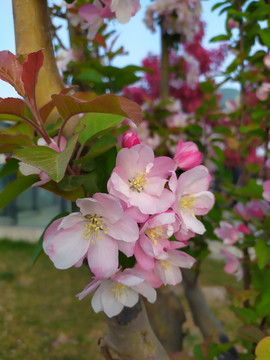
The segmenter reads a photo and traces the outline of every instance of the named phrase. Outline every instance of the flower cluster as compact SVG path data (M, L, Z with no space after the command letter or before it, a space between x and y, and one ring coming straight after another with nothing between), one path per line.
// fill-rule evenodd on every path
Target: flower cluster
M214 205L214 196L209 190L210 176L207 168L201 165L184 172L177 178L175 171L178 166L174 160L165 156L155 157L152 149L144 143L120 149L116 159L116 165L107 184L108 193L95 193L92 198L78 199L76 203L80 210L52 223L45 232L43 246L45 251L58 269L65 269L74 266L80 267L85 260L94 276L93 281L78 295L79 299L96 290L92 300L93 309L97 312L103 310L109 317L117 315L125 306L132 307L138 300L138 294L145 296L151 303L156 300L156 288L164 284L176 284L182 281L180 267L190 268L196 260L184 252L179 250L188 244L187 240L195 234L203 234L206 228L195 215L205 215Z
M134 16L140 8L140 0L94 0L93 3L80 6L78 10L78 14L76 14L76 9L72 6L67 6L68 12L68 16L75 27L81 23L81 27L83 30L87 30L87 36L89 40L92 40L95 36L100 27L103 25L104 19L116 18L122 25L128 22L132 16Z
M162 22L163 31L166 31L171 34L179 34L184 35L187 42L191 42L196 34L199 30L200 24L201 6L199 0L157 0L154 4L150 5L147 9L144 21L148 28L150 28L154 33L155 29L155 24Z

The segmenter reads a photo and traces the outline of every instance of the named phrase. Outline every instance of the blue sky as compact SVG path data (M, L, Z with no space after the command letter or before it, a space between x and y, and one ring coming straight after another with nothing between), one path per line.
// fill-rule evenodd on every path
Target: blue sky
M115 65L120 66L124 66L128 64L133 64L140 65L142 59L150 52L158 54L160 50L160 41L158 33L153 34L148 30L142 22L146 6L150 4L150 0L141 0L141 10L131 20L128 24L123 25L113 22L112 27L114 27L120 35L117 41L116 45L119 46L123 45L128 52L128 56L118 57ZM12 0L2 0L0 3L0 50L9 50L15 54L15 41L13 25L12 8ZM211 37L224 33L225 25L225 16L219 17L218 16L217 12L211 13L211 7L218 1L214 0L204 0L202 3L203 10L202 19L207 23L206 36L203 44L208 47L212 47L214 45L208 43ZM17 94L9 84L7 84L0 80L0 97L17 96ZM61 34L65 44L67 44L67 36L64 28ZM61 0L50 0L50 2L61 3Z

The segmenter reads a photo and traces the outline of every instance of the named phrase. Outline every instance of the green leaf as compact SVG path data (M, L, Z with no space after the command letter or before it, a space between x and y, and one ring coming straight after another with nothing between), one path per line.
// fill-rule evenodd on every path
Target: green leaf
M226 41L230 39L230 35L227 35L223 34L225 35L219 35L214 37L210 39L210 43L211 42Z
M71 201L74 202L79 198L83 198L85 197L85 193L82 187L79 187L75 189L69 190L64 190L60 188L59 184L55 183L51 181L41 187L48 191L49 191L63 198Z
M211 9L212 12L216 9L228 3L230 3L230 0L226 0L226 1L221 2L214 5Z
M216 133L230 136L232 134L231 129L225 126L219 125L217 126L215 126L212 131L214 132L212 133Z
M261 295L257 298L256 307L256 312L258 316L258 317L262 318L269 315L270 313L270 289L266 289L262 291Z
M270 28L264 28L266 29L262 29L259 33L259 35L264 45L266 45L269 49L270 45Z
M79 142L83 145L93 138L98 136L105 132L110 130L119 124L123 121L125 117L118 115L110 114L92 113L84 115L76 129L78 131L82 130L79 138Z
M16 173L18 169L18 161L16 159L10 158L7 163L4 164L0 169L0 178L2 178L14 173Z
M188 125L185 129L186 131L192 135L197 136L202 136L203 130L201 126L196 124L192 124Z
M96 141L87 154L83 157L73 162L76 164L81 164L85 163L91 159L92 159L102 154L107 151L111 148L115 146L117 144L117 140L113 135L107 134L106 134Z
M46 227L39 239L34 249L32 257L30 264L30 266L33 266L40 254L43 247L43 241L44 235L47 229L52 223L58 219L66 216L69 215L69 212L62 212L53 218Z
M39 146L16 150L14 153L14 158L26 163L34 166L43 171L53 180L57 182L61 181L64 176L67 166L72 154L80 133L76 133L68 142L64 150L60 153L48 147L44 146Z
M248 181L248 185L246 186L235 190L235 194L237 195L251 197L257 198L261 198L262 197L262 193L263 191L262 186L257 184L255 179L250 178Z
M223 164L225 159L225 154L223 150L219 147L214 145L213 148L214 151L218 159L218 162L221 164Z
M240 308L232 307L232 309L241 320L247 324L253 324L257 319L257 315L254 310L247 308Z
M0 134L0 141L1 145L8 144L10 144L20 146L29 146L33 145L33 143L31 139L28 136L21 134L12 135L8 134Z
M32 185L40 179L38 175L29 175L31 176L26 176L20 177L9 183L5 187L0 194L0 210L1 210L13 200Z
M265 240L261 239L257 241L255 245L255 248L257 259L259 269L263 269L266 265L268 261L270 258L270 247L266 242Z

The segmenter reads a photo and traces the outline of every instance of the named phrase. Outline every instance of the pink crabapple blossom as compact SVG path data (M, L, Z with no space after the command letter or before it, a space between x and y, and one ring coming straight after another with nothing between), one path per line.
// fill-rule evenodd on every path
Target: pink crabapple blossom
M216 228L213 232L217 235L216 236L223 240L224 245L230 246L237 242L240 238L239 230L226 221L221 221L220 224L220 228Z
M130 18L135 15L140 8L140 0L111 0L110 8L112 12L115 12L116 17L119 22L119 23L124 24L128 22L129 22Z
M108 279L100 279L96 278L94 281L87 285L85 289L80 293L77 296L80 300L93 291L96 290L92 299L91 303L94 310L96 312L104 311L109 318L118 315L123 310L124 306L129 307L133 307L138 302L140 294L147 298L148 301L152 303L156 301L156 291L145 279L142 273L135 269L126 269L122 272L119 272L113 275Z
M175 195L175 201L172 207L181 220L182 226L187 231L191 231L195 233L202 234L205 232L205 228L201 221L198 220L194 215L205 215L210 211L214 204L214 196L211 192L207 191L209 187L211 178L207 168L203 164L181 174L178 180L177 179L175 173L173 173L169 182L169 186Z
M130 256L129 246L133 247L139 235L139 230L136 222L125 213L118 199L108 194L96 193L92 198L78 199L76 203L80 210L65 217L57 220L50 225L46 231L44 236L43 247L45 252L53 262L56 268L65 269L80 264L85 257L88 259L88 264L92 272L99 277L106 277L116 272L118 268L118 251L120 250Z
M164 187L167 181L168 176L176 169L176 164L170 157L155 157L152 149L146 145L139 144L129 148L124 148L119 151L116 160L116 166L113 171L107 185L109 193L117 197L126 202L128 207L135 206L144 214L155 214L165 211L171 206L174 201L174 194L169 190Z
M254 217L260 220L263 220L267 214L270 208L269 204L266 202L262 200L261 201L257 200L255 201L251 201L246 204L246 212L249 217L252 218Z
M268 180L264 182L263 185L263 190L264 190L262 195L265 200L269 202L270 202L270 180Z
M240 281L243 277L243 270L242 266L238 257L230 252L222 249L222 250L219 251L225 256L225 260L226 266L225 264L224 270L226 273L231 274L235 273L237 281Z
M270 83L266 83L266 82L262 84L256 91L256 95L257 97L260 101L264 101L268 99L268 97L270 90Z
M174 159L176 162L178 167L183 170L188 170L197 166L201 164L203 155L202 154L199 150L197 145L193 142L187 141L189 142L184 142L180 140L177 145L174 157Z
M265 66L269 71L270 69L270 54L266 54L263 59L263 62Z

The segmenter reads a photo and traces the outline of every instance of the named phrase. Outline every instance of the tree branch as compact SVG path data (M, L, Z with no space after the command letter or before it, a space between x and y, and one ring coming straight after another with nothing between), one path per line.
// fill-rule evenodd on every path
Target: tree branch
M118 355L120 360L169 360L169 358L161 344L155 335L150 325L143 302L141 299L134 307L130 308L125 307L119 315L112 318L106 317L106 322L108 327L108 331L104 337L104 340L108 347L114 351Z

